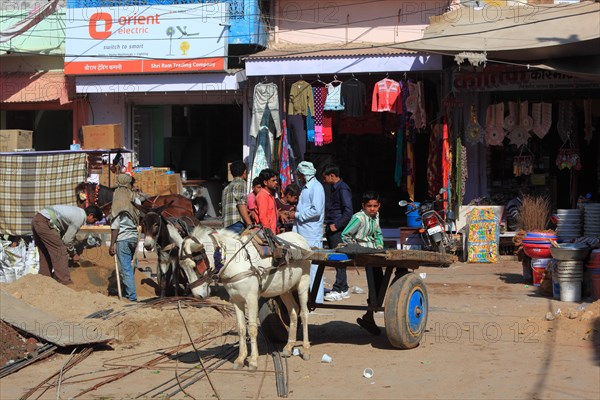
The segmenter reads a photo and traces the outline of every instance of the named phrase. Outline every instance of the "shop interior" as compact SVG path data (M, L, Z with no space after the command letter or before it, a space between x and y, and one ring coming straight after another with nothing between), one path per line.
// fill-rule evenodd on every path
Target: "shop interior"
M63 150L68 149L73 139L73 110L2 110L0 114L2 121L0 121L0 129L16 129L34 131L32 147L37 151L42 151Z

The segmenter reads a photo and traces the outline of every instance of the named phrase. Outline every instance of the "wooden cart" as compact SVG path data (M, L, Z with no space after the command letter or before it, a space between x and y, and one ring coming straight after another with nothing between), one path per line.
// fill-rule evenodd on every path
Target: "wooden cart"
M424 282L414 271L421 266L446 266L457 261L456 256L425 251L409 250L388 250L384 253L372 254L359 254L348 256L347 260L334 261L329 259L340 255L330 250L317 250L312 257L312 262L318 266L313 286L309 296L308 306L311 311L317 308L327 308L365 311L369 309L384 312L385 332L392 346L402 349L415 348L419 343L425 330L428 316L428 296ZM342 304L337 302L325 303L315 303L318 289L326 267L351 267L364 268L368 265L382 267L384 274L378 293L377 307ZM287 324L289 320L285 308L277 298L266 300L261 306L259 314L264 333L272 339L284 341L287 337Z

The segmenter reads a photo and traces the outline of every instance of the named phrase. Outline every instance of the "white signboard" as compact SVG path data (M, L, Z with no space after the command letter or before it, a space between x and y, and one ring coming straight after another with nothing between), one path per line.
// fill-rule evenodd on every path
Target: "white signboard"
M66 50L64 72L72 75L162 73L211 71L224 71L226 67L228 20L228 9L226 3L205 4L163 5L144 5L121 7L79 8L69 8L66 23Z

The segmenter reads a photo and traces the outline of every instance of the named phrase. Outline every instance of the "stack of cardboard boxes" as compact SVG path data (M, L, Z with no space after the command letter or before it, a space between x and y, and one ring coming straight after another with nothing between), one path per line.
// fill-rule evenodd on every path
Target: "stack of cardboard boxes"
M168 168L160 168L150 167L148 168L137 168L134 173L135 185L144 193L148 195L158 195L179 194L183 194L183 185L181 179L180 174L171 173ZM112 187L116 187L116 180L117 174L111 172L108 165L103 165L99 180L101 185Z

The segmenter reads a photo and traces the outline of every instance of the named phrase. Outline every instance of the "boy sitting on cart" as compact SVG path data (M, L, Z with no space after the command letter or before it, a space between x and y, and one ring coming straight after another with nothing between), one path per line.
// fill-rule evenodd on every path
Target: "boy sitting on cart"
M362 197L362 209L353 215L350 221L342 233L342 240L346 243L355 243L365 247L376 249L383 249L384 245L383 237L379 223L379 216L378 212L380 207L379 194L374 191L366 191ZM371 266L365 266L369 291L368 296L368 303L369 307L379 307L377 288L379 288L383 279L383 271L381 267ZM374 321L374 312L371 308L361 318L357 318L357 323L373 335L379 335L381 331Z

